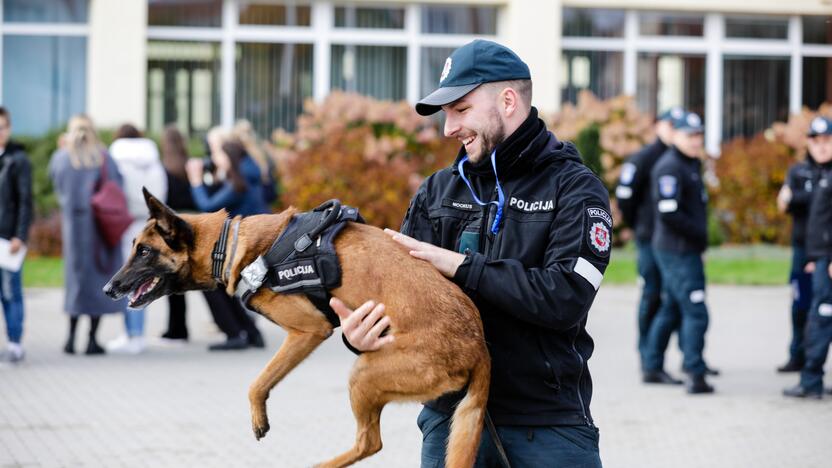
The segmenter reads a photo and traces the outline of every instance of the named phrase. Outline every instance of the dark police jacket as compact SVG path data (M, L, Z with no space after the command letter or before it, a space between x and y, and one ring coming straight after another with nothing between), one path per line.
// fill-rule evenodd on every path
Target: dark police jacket
M818 165L817 184L813 189L812 198L810 203L806 237L806 252L809 260L815 260L832 257L832 162L822 165Z
M9 239L16 237L26 243L28 236L28 232L33 215L32 178L31 164L24 151L23 147L10 141L7 146L4 153L0 156L0 238Z
M637 240L650 241L654 228L654 214L655 206L650 188L650 173L660 156L664 154L669 148L657 137L654 142L646 146L628 158L627 162L622 165L618 186L615 193L619 208L625 221L634 231Z
M412 200L402 227L402 233L447 249L469 253L453 279L476 303L483 321L486 341L493 361L488 409L496 425L569 425L592 424L589 408L592 388L587 362L595 345L586 330L587 315L609 260L612 228L607 191L601 181L584 166L574 145L557 140L533 111L520 128L497 148L497 171L505 196L504 215L496 236L489 231L497 211L494 205L478 206L454 165L429 176ZM490 159L474 167L466 163L464 171L482 202L498 199ZM440 411L450 412L461 395L457 392L425 404Z
M806 161L799 162L791 166L787 174L785 184L792 190L792 197L787 206L787 212L792 215L793 220L792 239L793 245L804 246L806 238L809 207L814 185L817 183L816 177L818 172L817 166L809 156Z
M701 174L701 163L698 159L686 157L676 147L671 147L660 159L651 173L651 188L655 202L655 210L656 218L654 235L652 239L653 248L678 254L687 253L703 253L707 244L707 196Z

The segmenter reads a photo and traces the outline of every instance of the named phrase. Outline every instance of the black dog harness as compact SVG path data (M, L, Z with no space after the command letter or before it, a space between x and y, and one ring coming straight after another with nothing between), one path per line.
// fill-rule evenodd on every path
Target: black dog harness
M334 327L340 326L339 318L329 305L330 296L329 291L341 285L341 270L334 245L334 240L349 221L365 223L356 208L344 206L337 200L330 200L311 211L295 215L281 235L273 244L265 255L261 255L253 262L243 269L235 293L246 306L254 293L263 285L269 287L272 291L284 294L296 294L303 293L323 313Z

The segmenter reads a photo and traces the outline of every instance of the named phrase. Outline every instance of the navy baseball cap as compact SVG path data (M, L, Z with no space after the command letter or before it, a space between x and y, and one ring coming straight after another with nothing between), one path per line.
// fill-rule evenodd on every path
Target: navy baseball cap
M678 118L674 118L672 121L674 130L691 134L704 133L704 127L701 118L698 114L691 112L684 112L683 115Z
M820 135L832 135L832 120L826 117L822 116L818 116L813 119L810 126L807 136L812 137Z
M494 42L479 39L471 42L455 50L446 60L439 79L439 88L416 103L416 111L421 115L427 116L438 112L442 106L458 100L483 83L523 79L531 79L529 68L515 53L506 47Z
M671 121L682 118L686 112L685 109L679 106L674 106L667 110L657 116L657 121Z

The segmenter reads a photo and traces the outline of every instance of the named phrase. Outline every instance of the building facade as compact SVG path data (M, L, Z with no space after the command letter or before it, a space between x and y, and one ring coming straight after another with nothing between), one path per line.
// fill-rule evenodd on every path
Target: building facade
M688 107L705 116L707 148L715 153L723 139L753 134L805 106L812 108L832 99L832 0L756 0L473 0L438 1L190 0L2 0L1 22L0 101L13 112L16 133L35 134L62 125L73 112L88 112L100 126L112 127L129 120L157 133L169 122L192 134L245 117L264 135L279 127L291 130L307 98L322 99L333 90L354 91L379 98L414 102L435 86L449 51L478 37L506 43L529 63L535 85L535 104L544 111L554 112L565 102L574 102L580 90L588 89L603 98L624 94L634 95L642 111L657 112L676 104Z

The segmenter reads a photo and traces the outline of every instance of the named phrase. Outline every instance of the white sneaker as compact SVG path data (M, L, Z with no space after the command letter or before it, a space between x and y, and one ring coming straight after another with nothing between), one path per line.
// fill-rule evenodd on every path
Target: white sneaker
M22 347L19 343L15 343L9 342L7 345L7 349L2 358L3 361L15 364L22 362L25 356L25 353Z
M145 351L146 347L144 340L144 337L138 336L136 337L125 338L123 341L118 339L108 343L106 347L108 352L116 354L124 354L135 355L140 354Z
M105 347L106 351L111 352L118 352L117 350L124 347L128 344L129 340L128 335L121 335L116 338L107 342L104 347Z

